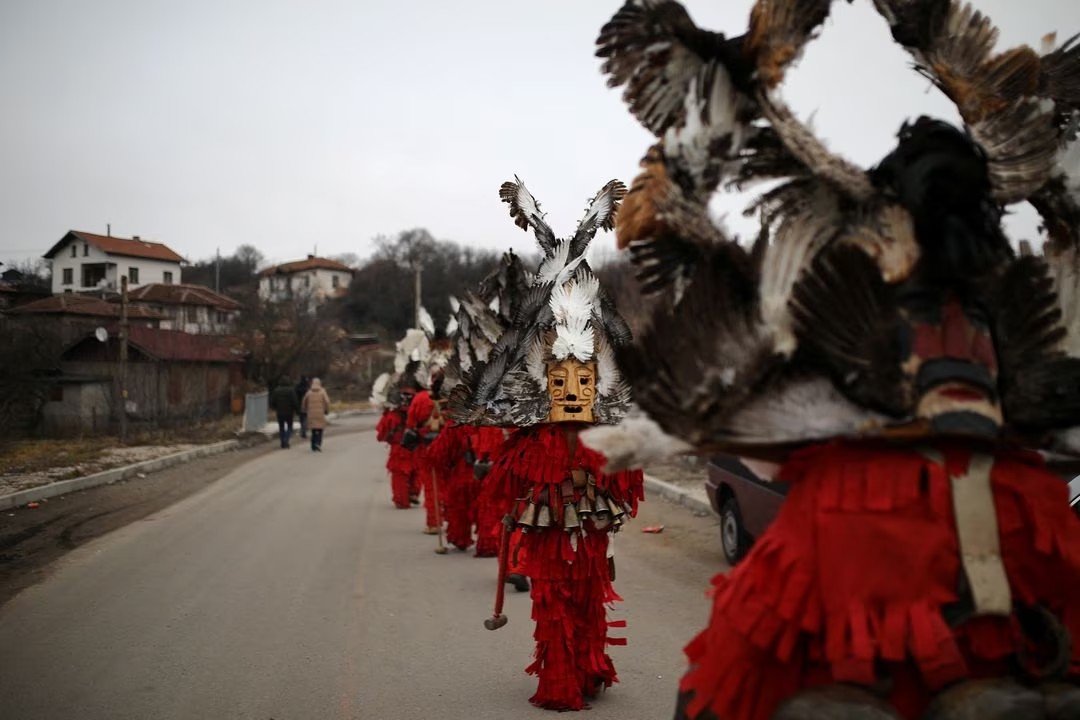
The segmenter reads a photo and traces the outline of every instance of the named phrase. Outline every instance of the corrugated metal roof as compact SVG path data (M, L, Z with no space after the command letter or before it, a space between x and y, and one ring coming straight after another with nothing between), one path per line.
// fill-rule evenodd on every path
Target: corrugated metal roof
M72 293L62 293L21 305L11 310L11 314L45 314L74 315L119 318L121 309L119 305L94 297ZM136 305L129 305L128 316L133 319L163 319L161 314L148 308Z
M129 291L129 300L133 302L143 302L167 305L190 305L207 306L224 310L240 310L240 303L226 296L217 293L204 286L189 284L166 284L154 283L141 286ZM111 302L119 302L119 298L114 297Z

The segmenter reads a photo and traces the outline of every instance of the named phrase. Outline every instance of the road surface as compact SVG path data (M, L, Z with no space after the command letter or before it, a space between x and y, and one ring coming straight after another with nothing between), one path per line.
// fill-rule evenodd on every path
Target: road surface
M313 453L300 443L249 462L194 496L81 547L60 560L47 578L0 607L0 715L7 720L191 720L432 719L551 717L527 703L536 681L521 671L530 662L532 625L527 594L507 593L509 625L493 633L481 625L490 612L497 563L453 550L445 557L434 554L435 539L422 534L423 510L393 510L384 465L385 451L370 432L341 432L369 421L350 419L328 430L323 453ZM643 506L641 516L617 536L618 580L615 587L625 599L612 615L628 619L629 646L610 648L622 682L596 700L585 718L669 718L683 661L681 647L707 619L706 579L720 567L717 523L658 500ZM663 534L642 534L642 526L664 523Z

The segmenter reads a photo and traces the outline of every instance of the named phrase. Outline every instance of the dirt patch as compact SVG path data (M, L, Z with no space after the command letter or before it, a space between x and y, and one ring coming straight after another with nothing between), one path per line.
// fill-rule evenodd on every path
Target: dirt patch
M219 479L241 465L273 449L273 444L260 440L257 445L200 459L139 478L90 489L43 501L35 508L24 507L0 513L0 606L24 588L37 583L46 576L49 564L70 550L92 539L156 512L194 493Z
M0 496L49 483L92 474L108 469L153 459L223 440L235 439L238 426L238 418L227 417L221 419L181 428L133 434L126 443L121 443L117 437L105 436L88 438L19 440L0 444Z
M697 457L688 456L674 458L668 462L651 465L645 470L647 474L670 483L683 487L703 488L707 473L705 466L705 460Z

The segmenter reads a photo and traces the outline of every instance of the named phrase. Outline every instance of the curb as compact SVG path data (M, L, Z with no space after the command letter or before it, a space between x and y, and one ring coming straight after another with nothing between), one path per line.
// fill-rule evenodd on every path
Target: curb
M686 489L646 474L644 478L646 490L662 497L673 503L680 505L696 513L712 515L714 511L707 499L703 500L690 494Z
M111 469L85 476L56 482L0 496L0 510L6 510L18 507L30 502L38 501L128 479L142 473L154 472L197 459L247 446L239 440L227 440L129 465Z

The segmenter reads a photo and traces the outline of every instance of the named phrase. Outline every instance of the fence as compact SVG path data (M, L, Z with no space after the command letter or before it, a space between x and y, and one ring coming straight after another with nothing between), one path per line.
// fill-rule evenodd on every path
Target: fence
M245 397L243 428L244 432L257 432L262 430L268 422L268 392L261 392L259 393L248 393Z

